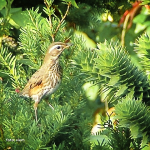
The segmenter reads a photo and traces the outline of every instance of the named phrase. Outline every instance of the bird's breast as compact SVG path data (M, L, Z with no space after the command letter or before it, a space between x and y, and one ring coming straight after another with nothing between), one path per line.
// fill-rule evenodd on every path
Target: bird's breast
M46 65L41 67L38 72L35 73L32 77L29 83L23 91L23 95L26 96L30 97L34 100L39 102L42 98L51 94L55 92L58 88L61 82L62 74L62 70L58 63L56 63L50 66L47 65L46 67ZM40 77L40 82L37 82L37 79L38 81ZM35 77L36 75L36 79Z
M49 72L49 77L47 79L45 86L43 86L43 93L42 91L43 95L42 97L47 96L55 92L58 88L61 82L61 74L60 74L56 72L55 73L50 71Z

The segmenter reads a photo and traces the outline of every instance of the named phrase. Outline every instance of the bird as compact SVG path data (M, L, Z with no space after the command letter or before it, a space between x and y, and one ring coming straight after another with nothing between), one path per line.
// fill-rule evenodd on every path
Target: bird
M65 49L70 47L72 44L72 43L54 42L50 44L44 58L43 63L39 69L33 74L25 86L23 90L19 93L21 96L30 98L35 101L34 105L35 115L35 119L37 123L37 108L38 104L43 98L48 96L54 93L58 88L61 82L62 78L62 69L59 62L59 58L61 54ZM49 104L49 106L53 107Z

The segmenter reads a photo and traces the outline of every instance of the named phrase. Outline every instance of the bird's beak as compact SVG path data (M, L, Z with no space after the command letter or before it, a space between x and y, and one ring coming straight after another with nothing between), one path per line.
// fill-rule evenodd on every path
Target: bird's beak
M74 44L71 43L66 43L66 48L68 48Z

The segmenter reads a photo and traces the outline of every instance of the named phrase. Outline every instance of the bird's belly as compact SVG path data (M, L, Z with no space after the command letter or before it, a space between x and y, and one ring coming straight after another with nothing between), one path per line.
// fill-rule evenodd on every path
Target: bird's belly
M43 97L53 94L58 88L60 84L60 82L56 84L57 85L53 87L49 86L44 87L43 92L42 98Z

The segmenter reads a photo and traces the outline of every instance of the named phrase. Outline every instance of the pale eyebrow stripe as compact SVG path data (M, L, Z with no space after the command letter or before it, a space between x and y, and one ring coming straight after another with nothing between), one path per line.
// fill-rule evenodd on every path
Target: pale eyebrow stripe
M60 45L56 45L54 46L49 49L49 53L54 49L59 46L62 46Z

